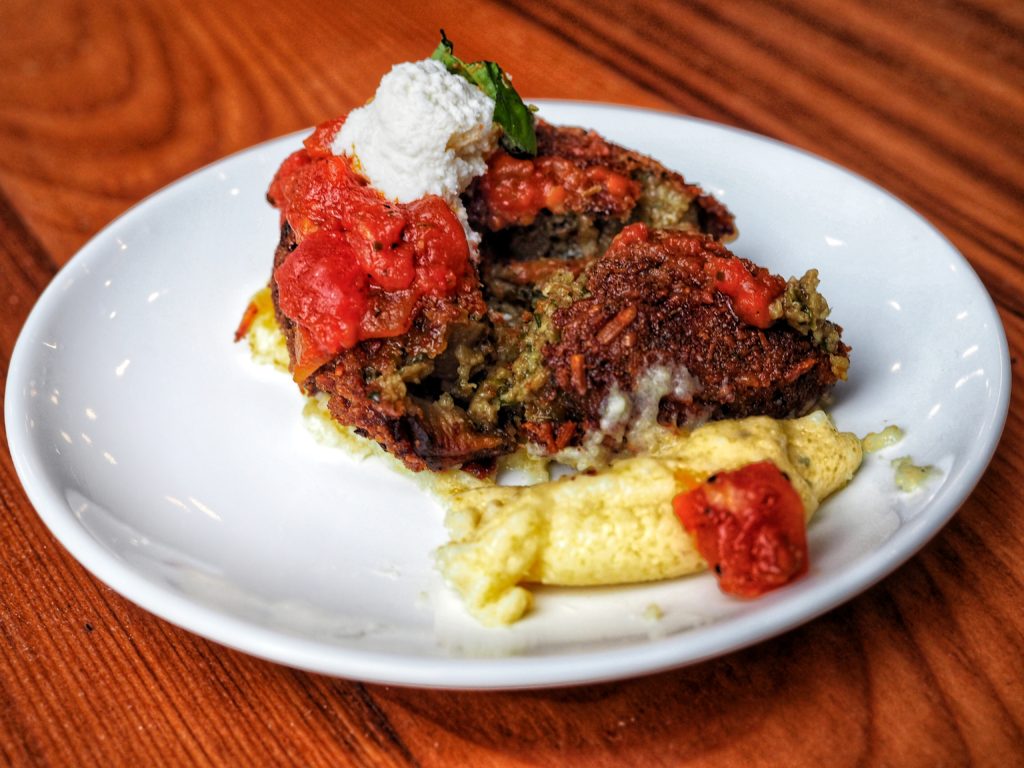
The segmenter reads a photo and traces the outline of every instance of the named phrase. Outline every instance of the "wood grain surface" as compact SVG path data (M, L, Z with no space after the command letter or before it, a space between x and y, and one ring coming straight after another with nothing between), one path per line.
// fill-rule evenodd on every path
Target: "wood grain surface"
M40 290L85 241L126 208L183 174L249 145L345 112L366 99L391 63L426 56L443 25L466 58L497 58L511 70L523 94L617 102L672 110L764 133L829 158L883 185L925 215L966 255L997 302L1011 346L1014 392L1003 442L981 483L953 521L912 561L868 592L811 624L753 648L682 670L611 684L534 692L454 693L369 685L299 672L225 649L149 615L92 578L50 535L26 499L7 452L0 452L0 763L15 765L404 765L1024 766L1024 391L1020 359L1024 338L1024 8L1020 0L962 2L802 0L630 4L608 0L421 4L139 0L3 0L0 7L0 366L4 379L16 336Z

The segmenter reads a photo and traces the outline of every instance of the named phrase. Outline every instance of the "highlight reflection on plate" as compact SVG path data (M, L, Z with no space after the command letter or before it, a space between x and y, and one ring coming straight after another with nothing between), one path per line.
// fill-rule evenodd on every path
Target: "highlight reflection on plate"
M780 633L846 600L890 572L920 548L953 514L978 481L996 446L1009 404L1009 365L1005 336L990 298L965 260L927 223L888 193L829 163L768 139L679 116L605 105L541 101L541 114L552 122L588 126L655 157L721 197L736 215L742 233L733 250L785 276L818 267L823 289L853 351L850 382L839 386L831 412L840 429L863 434L897 422L907 433L899 447L868 458L853 484L824 505L809 528L812 566L807 578L755 602L739 602L720 595L710 575L650 585L581 590L541 589L535 611L512 630L483 630L470 621L433 575L429 552L444 541L441 510L410 480L316 443L301 424L301 398L287 376L253 364L231 334L249 297L267 278L277 235L277 216L263 198L277 164L300 143L297 135L265 143L192 174L146 200L98 234L53 281L28 319L10 364L5 410L11 452L30 499L56 537L93 573L134 602L187 629L256 655L319 672L395 684L474 688L543 686L618 678L699 661ZM896 493L888 460L906 454L943 472L914 494ZM663 608L663 619L644 618L651 602Z

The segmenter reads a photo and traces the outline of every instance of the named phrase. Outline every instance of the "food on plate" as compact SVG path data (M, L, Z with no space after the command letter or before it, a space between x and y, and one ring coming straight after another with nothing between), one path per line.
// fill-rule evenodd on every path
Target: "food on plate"
M891 460L891 465L894 470L894 480L897 488L904 493L910 493L917 490L931 477L941 472L933 465L917 466L909 455Z
M735 239L737 233L732 215L720 201L652 159L609 142L595 132L579 128L554 126L540 119L536 122L537 154L533 157L518 157L500 149L489 158L486 172L475 180L465 195L471 225L483 235L481 273L487 290L493 301L503 301L521 308L530 308L533 289L557 271L567 271L576 276L607 248L614 236L630 223L642 222L654 228L704 233L725 243Z
M643 450L651 426L689 427L710 419L762 415L784 417L806 413L845 374L849 354L817 288L816 272L788 282L730 252L723 244L736 236L733 217L719 201L655 161L582 129L552 126L533 117L496 64L458 61L445 38L434 59L397 65L383 78L374 99L345 117L321 124L279 168L267 196L281 213L281 234L270 282L271 296L295 380L307 394L324 393L334 418L379 444L414 470L461 468L491 475L498 459L524 446L582 467L600 466L617 453Z
M692 538L696 549L716 575L722 592L751 599L784 585L807 572L809 559L803 504L787 476L770 460L748 464L734 470L715 473L698 485L676 496L673 503L675 513Z
M280 213L280 236L267 289L255 295L237 331L258 358L287 368L308 399L306 421L327 443L378 446L446 501L452 542L437 552L438 567L475 616L488 625L506 624L521 617L531 601L523 582L568 585L613 584L669 578L714 566L725 591L748 597L786 583L807 570L804 524L823 498L846 483L861 461L861 445L854 436L838 433L823 413L808 414L847 372L850 353L819 289L816 270L788 281L726 248L738 236L733 216L719 200L658 162L582 128L555 126L535 117L496 63L460 61L445 35L431 59L397 65L383 78L372 101L343 117L323 123L280 165L267 196ZM537 484L516 488L494 486L498 467L527 467ZM546 470L556 460L581 473L551 482Z
M779 420L761 417L711 422L686 435L669 433L645 455L621 459L602 472L579 474L528 487L484 487L457 494L450 499L446 522L452 541L437 552L437 564L445 579L462 597L471 613L486 625L508 624L520 618L531 604L527 583L573 586L592 586L668 579L705 570L707 564L673 511L673 499L713 475L767 460L785 474L799 498L807 520L825 498L845 485L860 465L862 453L859 439L854 434L838 432L825 414L819 410L798 420Z
M235 333L235 342L246 339L253 359L260 363L276 367L286 372L289 370L290 360L287 347L279 325L276 319L270 287L265 287L254 294Z
M868 433L862 440L863 448L866 453L873 453L882 450L899 442L903 439L903 431L898 425L889 425L879 432Z
M911 456L904 456L891 460L890 465L894 471L894 483L899 490L905 493L911 493L917 490L931 477L941 474L941 470L931 465L919 466L914 464ZM862 441L863 448L866 453L874 453L899 443L904 438L904 432L898 425L889 425L879 432L867 434Z
M689 427L707 420L762 415L783 418L808 412L846 371L848 351L832 325L818 315L812 322L829 329L820 342L782 319L792 285L728 251L720 242L692 233L652 229L642 224L632 224L615 237L607 251L576 280L552 279L522 339L512 346L518 353L509 366L496 368L480 385L468 409L475 416L482 401L522 413L520 428L535 445L579 468L603 465L612 454L644 450L662 427ZM809 275L800 290L814 296L815 276Z

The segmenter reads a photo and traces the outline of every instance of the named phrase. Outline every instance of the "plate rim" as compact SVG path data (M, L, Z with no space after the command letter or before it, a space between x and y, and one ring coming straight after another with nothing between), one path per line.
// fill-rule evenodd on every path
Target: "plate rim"
M105 239L126 220L145 214L153 201L223 164L306 136L308 128L255 144L216 160L186 174L141 199L97 232L61 267L37 299L19 333L8 367L3 410L8 447L15 470L34 509L64 549L94 576L135 605L183 629L244 653L299 669L373 683L460 690L510 690L596 683L659 672L711 659L781 635L847 602L899 568L923 547L949 522L980 482L999 445L1010 405L1011 376L1007 338L995 304L970 262L930 220L880 185L833 161L796 146L740 128L666 110L591 101L537 99L532 102L544 106L638 114L701 125L800 154L870 188L926 226L964 270L962 279L973 280L990 318L998 348L999 370L992 375L999 388L986 413L985 444L966 461L957 478L973 478L942 497L949 509L923 518L919 515L911 533L897 535L840 572L809 588L801 599L772 599L768 621L763 610L726 618L704 626L611 649L493 658L450 656L423 657L346 648L273 630L195 601L154 582L111 553L68 516L67 502L41 478L19 428L27 411L17 390L28 382L28 345L36 330L60 306L61 277L98 259ZM933 500L921 512L933 508Z

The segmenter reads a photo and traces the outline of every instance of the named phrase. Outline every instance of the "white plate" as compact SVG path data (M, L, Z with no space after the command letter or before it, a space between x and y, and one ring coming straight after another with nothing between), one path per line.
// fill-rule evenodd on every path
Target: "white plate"
M266 281L277 236L277 215L263 199L270 178L283 157L299 145L299 135L268 142L190 175L141 203L97 235L61 272L43 294L21 334L10 365L5 410L11 452L30 499L58 539L93 573L129 599L172 622L234 648L301 668L371 681L436 687L505 688L564 684L619 678L707 659L787 630L839 604L889 573L919 549L954 513L976 484L995 449L1008 407L1009 369L1006 339L991 300L964 258L924 220L886 192L838 167L777 142L728 128L672 115L605 105L544 102L541 115L554 122L587 126L652 155L718 195L735 213L742 233L733 250L786 276L819 267L823 288L853 350L851 381L839 387L832 413L840 428L862 434L895 422L907 431L902 445L868 459L853 484L825 505L809 529L813 564L808 577L759 601L741 602L720 595L709 575L659 584L594 590L541 590L537 610L512 630L482 630L466 618L433 576L429 552L444 541L441 510L409 480L316 443L301 426L301 397L286 375L254 365L231 334L251 293ZM906 453L943 471L922 490L909 495L895 493L889 459ZM665 611L660 622L643 617L652 601Z

